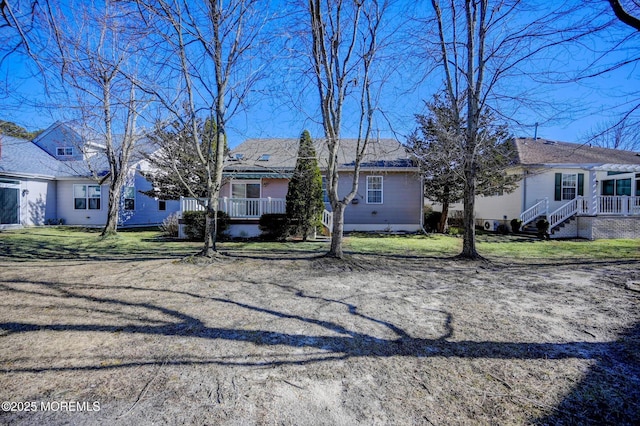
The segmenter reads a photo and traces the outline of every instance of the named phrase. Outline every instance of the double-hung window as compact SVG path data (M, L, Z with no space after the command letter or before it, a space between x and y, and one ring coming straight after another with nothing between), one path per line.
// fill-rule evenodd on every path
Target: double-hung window
M79 210L85 209L96 210L101 210L101 187L98 185L74 185L74 209Z
M367 176L366 189L366 196L367 204L383 204L383 176Z
M124 202L124 210L126 210L130 211L135 210L135 187L129 186L125 186L123 190Z
M577 182L578 184L577 174L562 174L562 200L572 200L576 198L577 194Z
M326 177L324 176L322 176L322 187L323 201L324 203L328 203L330 201L328 196L327 181Z
M584 195L584 173L555 173L555 184L554 201L569 201L575 199L576 197Z

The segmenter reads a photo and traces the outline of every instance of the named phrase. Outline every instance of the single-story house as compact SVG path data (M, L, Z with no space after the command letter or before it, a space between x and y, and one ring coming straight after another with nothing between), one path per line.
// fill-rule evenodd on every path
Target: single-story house
M379 139L370 142L362 162L358 183L358 191L354 199L345 211L344 231L371 231L414 232L420 230L422 225L423 189L418 167L410 158L409 154L399 142L392 139ZM298 139L249 139L230 151L224 170L225 182L220 193L220 209L231 216L230 234L234 236L259 236L258 223L259 217L265 213L285 213L288 184L295 168L299 143ZM343 139L338 157L339 195L343 196L351 189L356 143L356 139ZM322 140L314 140L320 171L326 173L328 152ZM203 209L194 198L182 198L180 211L197 210ZM325 210L323 222L329 231L332 218L331 209L325 194Z
M477 198L475 215L477 224L487 229L495 229L500 224L507 224L511 219L520 218L524 225L536 223L539 218L545 218L549 221L551 238L570 238L577 237L590 239L611 238L640 238L640 154L635 152L540 139L518 138L513 141L517 154L516 164L508 173L519 173L522 178L517 189L513 193Z
M108 167L104 154L104 146L90 140L69 124L56 122L32 141L0 135L0 229L16 227L63 223L67 225L102 226L106 223L108 196ZM130 166L126 185L123 191L119 222L123 226L158 225L170 214L179 210L179 201L160 200L149 197L139 192L151 189L151 184L139 173L148 167L148 163L140 156L135 156Z

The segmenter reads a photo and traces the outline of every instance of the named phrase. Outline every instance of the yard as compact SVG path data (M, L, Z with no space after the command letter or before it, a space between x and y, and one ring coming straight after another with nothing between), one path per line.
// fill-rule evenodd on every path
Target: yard
M339 261L323 258L327 243L223 243L224 258L208 265L185 257L199 250L199 243L165 241L154 231L121 232L118 237L100 241L97 233L74 229L38 228L0 233L0 400L9 402L0 413L0 424L385 424L639 424L640 418L640 240L578 241L540 241L489 235L480 235L478 248L488 262L460 262L451 258L460 251L461 239L447 236L350 236L347 241L348 260Z

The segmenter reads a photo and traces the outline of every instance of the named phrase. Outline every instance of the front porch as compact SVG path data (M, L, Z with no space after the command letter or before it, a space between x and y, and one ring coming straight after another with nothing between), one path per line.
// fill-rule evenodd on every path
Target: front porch
M260 231L258 228L258 221L263 214L286 214L286 199L269 197L265 198L237 198L221 197L219 200L219 210L224 212L230 217L231 221L229 232L232 236L251 237L256 237L260 235ZM204 211L207 204L207 199L203 198L199 199L186 197L181 197L179 215L182 219L182 213L188 211ZM333 225L333 213L325 209L323 212L321 221L330 236ZM179 236L184 237L184 233L180 224Z
M221 197L219 200L219 210L228 214L231 219L242 220L253 220L258 219L264 214L270 214L277 213L281 214L286 213L286 199L282 198L235 198ZM207 199L201 199L181 197L180 202L180 212L191 211L204 211L207 204Z
M591 239L598 238L605 238L601 235L606 235L606 238L637 238L640 234L637 229L640 222L640 196L614 196L603 195L592 197L578 196L554 210L550 211L548 198L538 200L535 204L520 215L523 227L536 221L541 218L546 218L549 223L549 232L560 237L578 236ZM567 226L575 218L579 219L570 228L560 233L561 228ZM608 223L612 227L611 232L606 232ZM623 220L627 218L631 220Z

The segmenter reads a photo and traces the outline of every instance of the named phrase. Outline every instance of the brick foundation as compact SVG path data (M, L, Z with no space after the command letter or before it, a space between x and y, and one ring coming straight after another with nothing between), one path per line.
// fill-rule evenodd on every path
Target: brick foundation
M631 217L609 216L599 216L595 217L583 216L579 216L577 222L577 237L586 238L591 240L600 239L631 238L640 238L640 217L636 216Z

